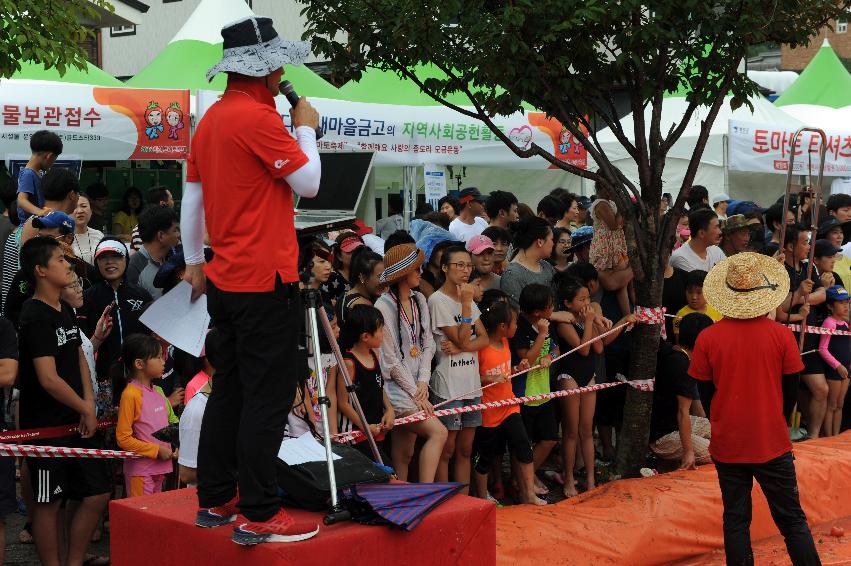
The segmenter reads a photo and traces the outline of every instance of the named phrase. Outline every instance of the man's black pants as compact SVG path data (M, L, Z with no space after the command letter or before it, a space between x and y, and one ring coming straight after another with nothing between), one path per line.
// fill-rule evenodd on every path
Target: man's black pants
M278 280L274 292L250 293L224 292L208 281L208 309L218 334L215 351L210 353L215 370L212 389L203 417L198 456L198 497L201 508L220 506L231 500L236 493L238 477L240 511L251 521L264 521L272 517L280 507L276 474L276 460L297 386L300 371L306 368L306 363L298 363L305 355L298 345L304 317L297 284L283 284Z
M729 566L754 565L750 535L752 512L751 493L755 477L765 495L773 519L784 538L788 553L795 566L821 565L820 560L800 502L792 453L788 453L762 464L727 463L715 462L720 485L724 509L723 521L726 561Z

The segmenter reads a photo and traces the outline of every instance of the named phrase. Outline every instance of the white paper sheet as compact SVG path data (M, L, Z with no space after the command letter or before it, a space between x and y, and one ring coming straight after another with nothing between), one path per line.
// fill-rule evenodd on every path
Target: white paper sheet
M310 432L306 432L297 438L288 438L283 441L279 450L278 457L287 464L291 466L312 462L326 461L326 454L324 446L315 439ZM338 455L333 453L333 460L338 460L342 458Z
M196 357L200 356L205 340L210 318L207 309L207 296L202 294L195 302L191 302L192 286L187 282L181 281L177 286L154 302L140 318L141 322L151 330L176 347Z

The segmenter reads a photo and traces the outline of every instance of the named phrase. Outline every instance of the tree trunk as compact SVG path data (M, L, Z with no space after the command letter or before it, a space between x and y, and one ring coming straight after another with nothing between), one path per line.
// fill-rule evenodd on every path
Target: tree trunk
M636 476L646 460L649 438L649 429L653 397L653 392L640 391L632 387L627 386L622 428L617 438L617 457L615 471L616 477L625 477ZM643 278L636 277L634 284L637 304L646 307L659 307L661 303L665 264L659 256L657 243L658 223L652 219L648 222L642 222L644 229L636 232L636 237L642 240L642 249L633 264L640 263L643 271ZM653 379L656 374L657 358L661 329L658 325L638 324L631 332L629 380ZM657 214L656 210L650 210L649 214Z

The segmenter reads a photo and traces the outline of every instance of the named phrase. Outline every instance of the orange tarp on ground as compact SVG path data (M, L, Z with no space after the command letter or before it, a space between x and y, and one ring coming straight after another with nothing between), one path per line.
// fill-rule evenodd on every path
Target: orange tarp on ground
M815 525L811 527L818 552L823 566L846 566L851 564L851 515L844 518L824 524ZM753 543L755 563L761 566L792 566L782 536L777 535ZM725 566L726 562L723 550L718 550L712 553L700 557L677 562L674 566ZM849 534L841 537L834 537L829 534L832 526L840 526Z
M519 506L497 509L497 561L502 564L568 564L572 566L613 564L636 566L666 564L710 553L723 547L721 498L714 466L706 465L695 471L680 471L653 477L616 481L575 498L548 507ZM810 524L828 524L851 513L851 431L839 436L796 444L794 451L801 500ZM752 537L754 541L778 534L761 491L755 483Z

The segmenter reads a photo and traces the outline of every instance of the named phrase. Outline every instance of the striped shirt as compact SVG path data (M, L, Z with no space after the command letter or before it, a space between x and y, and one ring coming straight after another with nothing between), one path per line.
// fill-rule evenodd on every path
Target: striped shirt
M19 256L20 248L20 239L22 228L18 227L9 235L4 244L4 249L2 267L2 278L0 278L0 312L4 312L5 308L5 303L13 280L20 268Z

